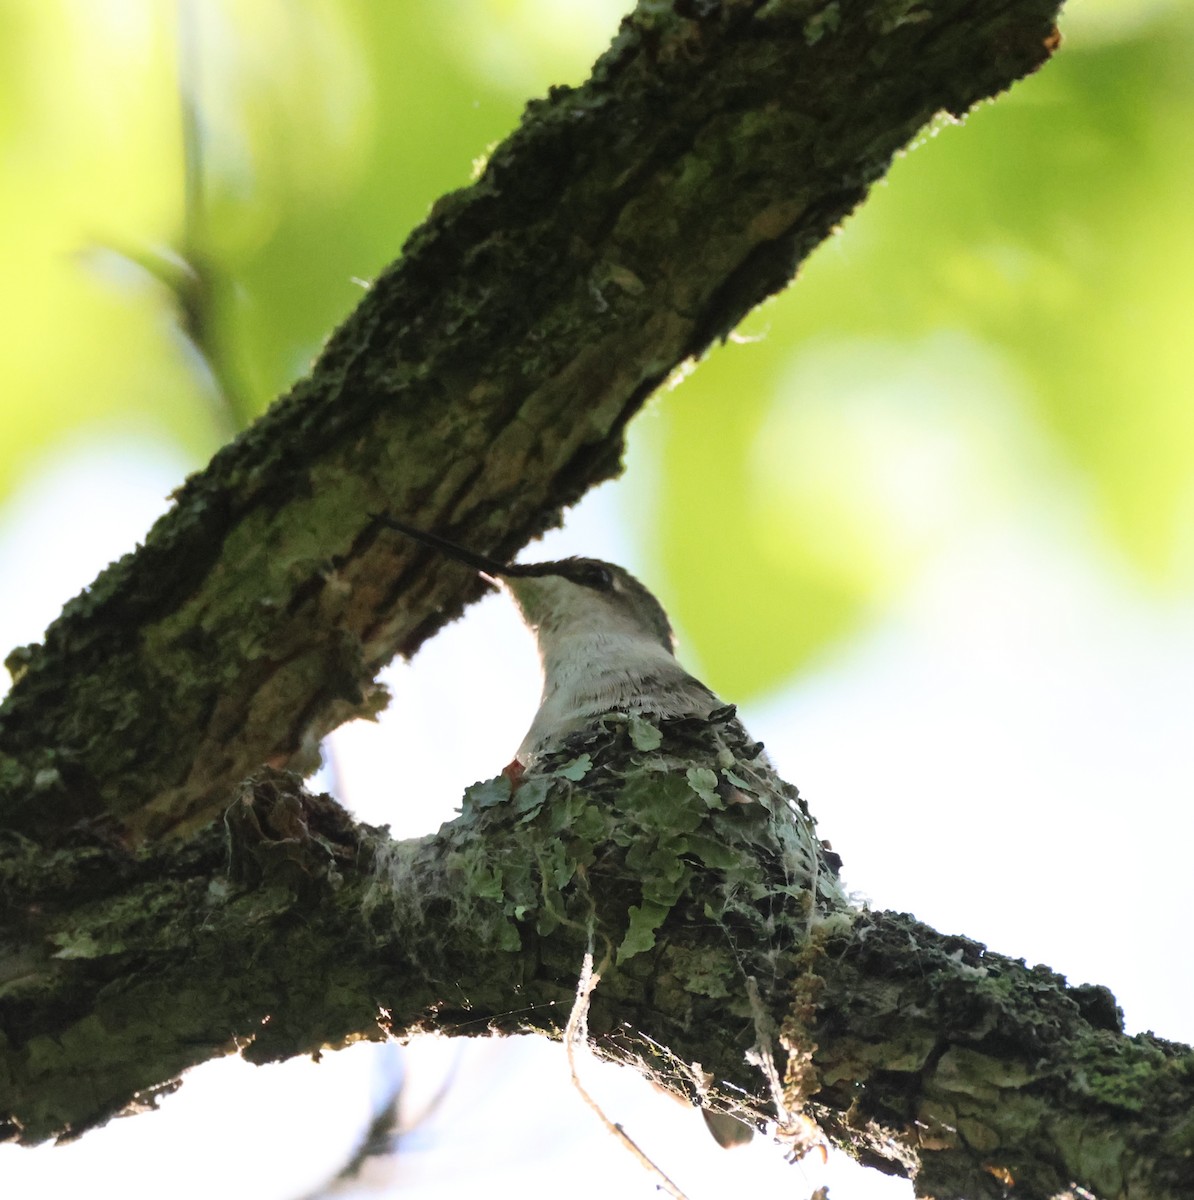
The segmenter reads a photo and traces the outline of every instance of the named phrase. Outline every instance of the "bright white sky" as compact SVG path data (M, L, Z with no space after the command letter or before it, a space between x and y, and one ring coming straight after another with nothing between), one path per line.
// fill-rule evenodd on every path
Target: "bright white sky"
M743 707L743 717L786 775L799 785L846 864L847 882L875 906L909 910L930 923L1115 990L1131 1028L1194 1039L1187 1000L1194 979L1184 951L1194 813L1189 724L1194 612L1152 601L1053 527L991 527L969 538L849 650L765 705ZM414 1197L654 1197L655 1185L605 1134L574 1094L559 1049L536 1042L428 1041L401 1055L368 1047L261 1070L231 1061L201 1067L156 1115L116 1123L68 1148L26 1151L0 1146L0 1192L6 1199L74 1197L295 1198L334 1171L367 1117L371 1091L395 1071L406 1071L408 1134L399 1154L343 1195ZM494 596L428 646L412 666L390 670L397 701L381 724L347 728L333 739L345 795L365 820L390 823L400 835L424 833L449 817L463 787L506 764L533 714L538 684L532 645L503 598ZM62 453L6 510L0 528L0 640L7 647L37 638L62 603L144 534L184 467L160 449L121 441ZM708 1137L698 1116L624 1073L588 1064L583 1075L608 1109L694 1200L744 1194L802 1196L828 1182L835 1200L892 1200L911 1196L911 1187L844 1164L787 1166L771 1146L724 1153ZM651 583L650 565L635 561L616 484L593 494L531 558L581 552L624 562Z

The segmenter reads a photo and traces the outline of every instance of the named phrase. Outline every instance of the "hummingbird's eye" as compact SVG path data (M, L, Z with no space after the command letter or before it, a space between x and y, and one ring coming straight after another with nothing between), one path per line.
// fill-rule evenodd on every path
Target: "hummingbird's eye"
M613 576L611 571L604 565L594 562L578 564L573 574L574 581L584 586L607 592L613 589Z

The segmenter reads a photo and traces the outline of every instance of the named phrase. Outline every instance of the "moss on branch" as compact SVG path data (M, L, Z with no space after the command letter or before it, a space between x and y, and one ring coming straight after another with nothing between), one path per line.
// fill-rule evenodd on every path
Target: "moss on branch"
M655 387L783 285L935 113L961 113L1040 65L1056 46L1055 3L1038 0L837 3L807 0L643 1L585 84L536 102L472 188L445 197L331 340L309 376L187 483L143 547L107 570L34 645L9 656L16 683L0 710L0 1114L11 1139L74 1135L118 1112L143 1109L188 1066L232 1050L258 1062L418 1029L562 1032L589 947L603 963L587 1022L594 1045L704 1104L793 1130L803 1110L866 1163L914 1176L923 1196L1048 1198L1077 1183L1107 1200L1176 1200L1194 1194L1194 1072L1188 1048L1122 1035L1112 998L894 914L848 913L798 797L753 793L748 748L734 742L705 762L674 728L682 774L642 729L611 729L539 778L493 782L469 794L461 817L430 838L396 844L269 767L306 767L321 736L341 721L385 704L373 676L396 653L410 652L480 592L477 580L379 532L369 514L389 510L503 558L618 466L623 427ZM773 1058L783 1089L758 1065Z
M21 939L0 958L0 1108L8 1137L27 1142L76 1134L120 1112L144 1110L189 1065L235 1050L259 1063L387 1034L536 1031L562 1037L585 952L592 950L602 970L587 1021L593 1047L705 1106L763 1124L800 1146L807 1116L866 1164L915 1177L919 1194L944 1200L1007 1196L1049 1200L1075 1183L1107 1199L1178 1200L1194 1186L1194 1057L1188 1048L1123 1033L1111 995L926 928L907 915L845 909L798 796L751 790L749 747L727 726L728 751L703 758L717 785L689 775L705 735L684 721L660 723L661 744L642 751L625 724L604 728L563 750L516 787L503 776L469 790L460 817L433 837L394 844L379 830L353 824L329 798L304 794L297 777L269 771L244 788L226 817L192 838L134 852L87 836L55 852L51 878L35 870L44 857L25 840L6 838L0 864L5 927ZM788 1085L778 1100L760 1064L771 1059Z
M0 823L40 839L100 818L131 841L199 828L223 808L240 780L264 763L306 769L319 738L342 721L385 704L373 677L395 653L408 653L481 590L450 564L427 566L421 552L377 536L368 514L388 510L501 557L511 553L590 487L617 472L624 426L654 388L792 278L800 262L852 210L898 152L940 111L959 114L1042 64L1056 45L1056 0L827 3L793 0L660 4L643 0L581 88L558 88L532 105L473 186L445 197L329 342L310 374L186 485L140 549L109 568L49 629L44 641L9 656L16 683L0 710Z

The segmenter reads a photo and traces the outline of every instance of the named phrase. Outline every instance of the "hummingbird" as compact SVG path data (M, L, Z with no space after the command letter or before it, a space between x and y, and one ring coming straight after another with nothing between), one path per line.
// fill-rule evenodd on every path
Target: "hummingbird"
M543 672L543 689L539 707L507 773L516 785L575 736L598 727L610 714L632 717L647 713L663 722L673 719L701 729L692 766L705 772L724 803L746 805L761 799L788 813L799 832L791 866L794 878L811 894L813 912L839 913L848 903L837 873L842 862L826 842L817 840L813 820L794 788L786 784L737 719L735 710L679 664L673 628L662 605L642 583L620 566L586 556L528 564L502 563L387 515L374 513L374 520L476 570L509 593L537 642ZM727 1148L750 1140L751 1128L733 1116L701 1107L707 1127L719 1143Z
M525 771L575 733L610 711L640 711L663 717L707 717L726 706L710 689L687 672L675 657L675 637L665 610L652 593L623 567L585 556L532 564L503 564L393 518L379 515L377 521L437 550L499 583L511 596L538 645L544 682L540 706L514 758Z
M762 743L752 743L729 705L683 668L677 658L675 637L668 615L653 594L623 567L586 556L530 564L502 563L385 514L374 514L374 520L476 570L508 591L537 642L542 667L543 689L538 710L512 764L517 775L528 772L576 733L589 728L609 713L646 713L662 719L691 718L722 726L732 723L736 744L753 744L752 773L765 789L779 795L793 790L783 783L762 751ZM832 903L845 899L836 878L841 861L827 843L817 842L821 864L829 869L817 882L822 897ZM713 750L725 750L720 738Z

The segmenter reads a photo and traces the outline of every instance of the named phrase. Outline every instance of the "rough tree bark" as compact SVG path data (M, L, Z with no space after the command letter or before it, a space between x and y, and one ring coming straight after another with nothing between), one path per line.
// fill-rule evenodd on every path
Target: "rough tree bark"
M803 257L856 205L899 148L939 111L959 114L1043 63L1057 42L1049 0L829 3L794 0L644 0L584 85L537 101L473 187L446 197L328 345L312 373L184 487L146 543L68 605L42 643L9 656L15 684L0 713L0 1114L7 1137L26 1142L76 1134L116 1113L144 1107L186 1067L234 1047L259 1062L349 1041L486 1018L508 1031L513 1007L553 1015L524 1020L558 1034L586 948L607 960L587 1023L594 1043L715 1107L727 1102L797 1138L801 1110L867 1162L915 1176L921 1195L1053 1197L1075 1182L1103 1197L1186 1197L1194 1183L1190 1052L1149 1038L1124 1038L1113 999L888 913L817 922L785 882L781 813L718 805L681 777L658 806L643 802L643 757L628 776L609 769L626 730L610 729L540 788L511 796L500 781L469 795L461 818L430 838L396 845L275 768L303 768L328 729L385 703L373 676L395 653L408 654L478 594L477 582L378 531L368 514L387 509L498 556L508 555L618 465L623 427L653 388L791 278ZM660 753L683 759L684 730L660 728ZM758 1063L779 1062L773 1088ZM646 933L632 918L654 904Z

